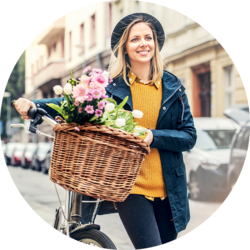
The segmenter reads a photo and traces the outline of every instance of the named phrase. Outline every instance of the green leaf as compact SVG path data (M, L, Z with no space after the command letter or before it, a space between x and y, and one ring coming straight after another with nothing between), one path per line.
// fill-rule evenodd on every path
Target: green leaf
M55 110L62 115L63 115L62 109L57 105L56 105L53 103L47 103L46 105Z
M127 112L119 112L119 118L124 118L126 121L126 125L132 125L134 121L133 115L131 113Z
M97 119L98 117L99 116L95 116L93 117L88 121L91 122Z
M115 104L116 107L117 105L117 104L115 100L111 98L106 98L103 100L106 100L111 103Z
M71 77L73 78L72 70L70 70Z
M123 101L116 107L118 110L122 108L123 108L123 107L126 103L129 97L127 97L129 96L125 97Z
M109 121L105 121L104 124L104 125L111 126L109 125L114 125L115 123L115 121L113 121L107 120Z
M100 123L102 123L109 118L109 116L108 112L104 112L100 120Z
M69 96L65 94L64 95L64 96L67 102L69 108L71 108L71 104L69 98Z

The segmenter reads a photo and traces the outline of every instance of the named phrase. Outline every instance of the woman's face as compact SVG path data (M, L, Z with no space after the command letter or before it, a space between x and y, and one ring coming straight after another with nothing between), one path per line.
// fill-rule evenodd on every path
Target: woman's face
M126 51L128 55L130 60L131 66L135 63L150 63L151 58L154 56L155 50L155 43L153 37L153 33L150 27L146 24L141 22L134 25L131 29L129 33L128 39L126 43Z

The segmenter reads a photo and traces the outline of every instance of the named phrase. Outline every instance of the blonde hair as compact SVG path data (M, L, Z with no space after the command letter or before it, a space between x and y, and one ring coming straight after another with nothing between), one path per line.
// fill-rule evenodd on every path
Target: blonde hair
M122 76L126 84L130 86L129 82L127 81L127 77L126 77L128 68L129 69L131 69L131 66L129 60L128 54L125 54L126 44L129 34L130 31L134 24L142 22L145 23L151 28L153 34L153 38L155 43L155 51L154 55L151 60L151 81L154 82L158 79L160 78L161 79L163 75L163 71L164 67L163 62L161 58L159 50L159 46L157 38L157 33L153 25L150 21L144 20L143 16L140 16L137 18L128 25L124 31L119 41L115 46L111 55L108 71L113 79ZM117 57L113 56L117 54Z

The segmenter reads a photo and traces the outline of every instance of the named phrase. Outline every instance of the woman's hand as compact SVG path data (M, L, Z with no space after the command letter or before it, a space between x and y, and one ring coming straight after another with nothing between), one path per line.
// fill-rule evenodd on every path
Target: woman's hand
M27 114L28 110L31 108L36 108L36 107L35 103L34 103L27 99L23 98L19 98L15 103L15 106L16 110L23 116L20 118L25 119L30 119L30 118Z
M149 129L147 130L148 134L146 138L143 140L146 142L150 145L153 141L153 134L151 130Z

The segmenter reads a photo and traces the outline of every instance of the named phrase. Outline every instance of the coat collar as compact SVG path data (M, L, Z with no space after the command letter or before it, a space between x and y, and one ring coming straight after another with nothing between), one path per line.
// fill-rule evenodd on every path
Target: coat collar
M183 93L185 88L182 85L180 81L176 76L169 72L165 70L164 71L162 81L163 87L162 106L169 106L167 105L169 101L173 96L179 89L179 95ZM132 111L133 110L132 97L130 87L125 82L122 77L120 77L113 79L113 82L108 85L106 89L111 95L114 95L118 97L123 100L126 96L129 96L127 103L130 107ZM127 81L129 82L128 75L127 77ZM164 110L166 111L166 107Z
M130 70L128 74L129 80L129 82L131 85L135 83L133 82L143 82L143 80L139 77L136 75ZM156 88L159 89L159 87L161 83L161 79L160 78L158 79L153 83ZM146 85L151 84L151 82L147 82L149 83L143 83Z

